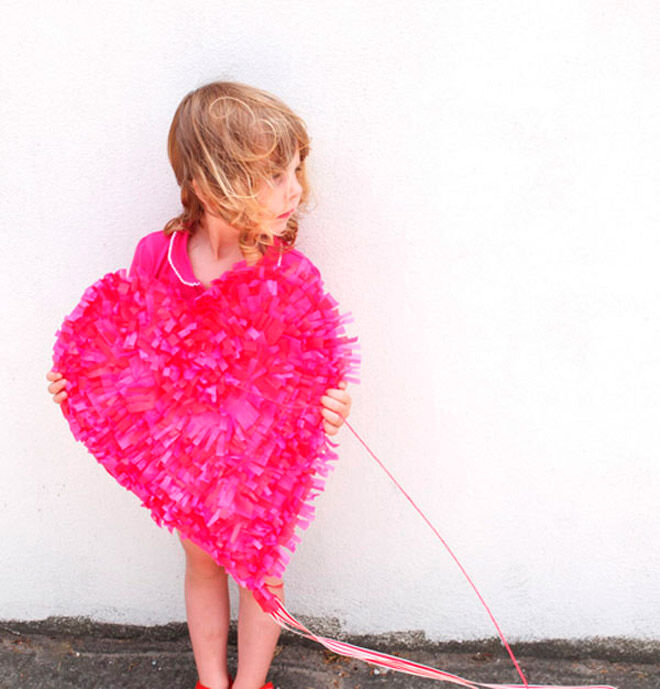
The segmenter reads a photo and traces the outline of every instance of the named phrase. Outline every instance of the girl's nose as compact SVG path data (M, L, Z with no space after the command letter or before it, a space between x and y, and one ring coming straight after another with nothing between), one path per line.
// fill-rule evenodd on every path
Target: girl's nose
M302 192L302 187L296 177L294 180L289 189L289 199L294 200L300 196Z
M296 172L290 177L289 191L290 197L294 197L302 191L302 187L299 181Z

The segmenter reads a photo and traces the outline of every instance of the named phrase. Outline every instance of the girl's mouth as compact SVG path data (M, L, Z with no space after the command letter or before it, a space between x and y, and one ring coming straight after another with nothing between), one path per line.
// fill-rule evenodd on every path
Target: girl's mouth
M287 218L291 215L292 215L295 209L291 209L291 210L285 213L278 216L276 217L281 218Z

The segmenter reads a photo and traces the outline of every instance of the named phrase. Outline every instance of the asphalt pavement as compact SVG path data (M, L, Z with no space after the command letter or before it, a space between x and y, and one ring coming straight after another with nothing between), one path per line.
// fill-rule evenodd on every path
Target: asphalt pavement
M194 689L197 678L186 622L154 627L143 627L94 623L84 618L49 618L39 621L0 621L0 689ZM512 649L529 684L574 685L609 685L622 689L660 689L660 641L645 641L608 638L597 638L578 643L558 640L512 644ZM332 653L317 643L283 629L268 677L277 689L405 689L455 687L459 685L389 670ZM497 638L474 642L429 643L421 631L404 634L353 637L333 635L346 642L404 657L468 679L485 683L522 683L504 647ZM236 666L236 628L233 620L229 640L229 671L234 675ZM300 619L313 630L313 623Z

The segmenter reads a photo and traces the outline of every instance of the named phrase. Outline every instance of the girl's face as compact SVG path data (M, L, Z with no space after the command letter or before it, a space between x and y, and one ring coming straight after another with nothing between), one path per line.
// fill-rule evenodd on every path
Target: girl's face
M272 176L268 183L263 183L257 192L257 200L266 210L271 220L267 221L274 235L279 235L286 229L287 219L297 209L302 193L302 187L298 179L301 164L299 151L297 151L286 169Z

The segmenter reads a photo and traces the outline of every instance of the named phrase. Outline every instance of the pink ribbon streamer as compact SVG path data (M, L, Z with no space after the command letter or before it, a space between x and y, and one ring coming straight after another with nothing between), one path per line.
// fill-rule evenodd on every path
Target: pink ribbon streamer
M474 689L485 687L493 689L618 689L609 685L548 685L528 684L521 672L524 684L495 684L476 682L423 664L329 638L317 636L296 619L286 608L280 600L278 608L275 612L269 613L274 620L284 628L316 641L337 654L358 659L371 664L392 669L401 672L456 684Z
M541 685L528 683L513 652L490 609L467 572L449 546L431 522L347 420L343 416L343 421L382 469L425 521L450 554L468 581L486 610L504 645L523 684L497 684L476 682L420 663L326 637L316 635L293 616L279 598L274 601L275 609L268 613L274 621L287 630L306 637L319 643L337 654L358 659L368 663L401 672L456 684L474 689L485 687L489 689L619 689L610 685ZM298 407L302 408L309 405L281 405L293 408ZM334 448L339 444L330 443Z

